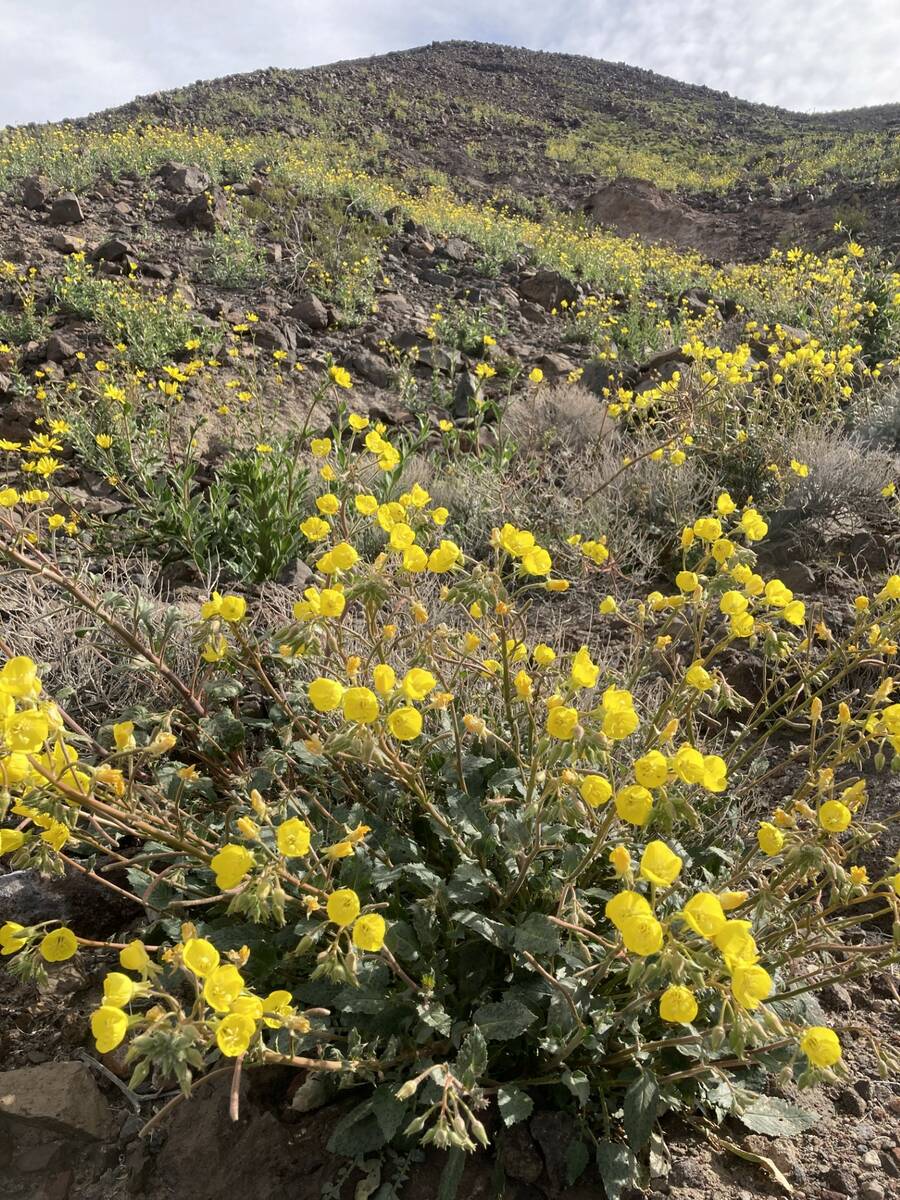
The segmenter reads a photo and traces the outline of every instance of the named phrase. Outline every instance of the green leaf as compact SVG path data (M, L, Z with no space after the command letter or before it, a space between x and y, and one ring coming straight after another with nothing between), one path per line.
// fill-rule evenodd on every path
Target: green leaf
M624 1126L629 1145L635 1153L639 1152L649 1141L658 1110L659 1092L656 1079L652 1072L644 1071L627 1089L624 1100Z
M463 1174L466 1158L465 1152L457 1147L453 1147L447 1153L446 1163L442 1172L437 1196L437 1200L455 1200Z
M561 1076L562 1082L579 1102L583 1106L587 1104L590 1093L590 1084L587 1075L582 1071L573 1072L566 1069Z
M397 1099L393 1085L383 1084L376 1089L372 1097L372 1105L375 1116L386 1143L390 1142L408 1118L409 1105Z
M505 1126L509 1127L529 1118L533 1110L533 1101L529 1095L511 1084L500 1088L498 1092L498 1104L501 1117Z
M544 914L530 913L515 931L514 943L517 950L529 952L534 955L553 955L559 948L559 929Z
M387 1142L375 1112L373 1099L369 1098L357 1106L338 1121L333 1130L327 1146L329 1152L351 1158L358 1158L382 1148Z
M499 948L506 948L510 946L513 935L513 931L511 927L491 919L478 912L465 910L454 913L452 919L455 923L470 929L485 940Z
M461 1045L457 1058L456 1073L466 1091L471 1091L488 1068L488 1054L485 1039L481 1030L476 1025L467 1035Z
M567 1186L572 1186L582 1175L588 1164L590 1157L587 1145L581 1141L574 1140L569 1142L565 1154Z
M225 709L210 717L200 720L200 727L207 742L216 749L226 754L244 744L245 734L244 724Z
M739 1114L739 1118L745 1126L754 1132L775 1137L794 1137L804 1132L816 1123L816 1117L807 1111L782 1099L761 1095Z
M473 1021L480 1029L486 1040L507 1041L521 1036L537 1019L534 1013L523 1004L513 999L507 999L499 1002L481 1006L473 1015Z
M597 1142L596 1158L597 1166L605 1189L607 1200L620 1200L626 1188L631 1186L635 1165L632 1153L625 1144L602 1140Z
M417 1006L416 1010L422 1022L445 1037L449 1036L452 1028L452 1019L443 1007L435 1000L429 999Z

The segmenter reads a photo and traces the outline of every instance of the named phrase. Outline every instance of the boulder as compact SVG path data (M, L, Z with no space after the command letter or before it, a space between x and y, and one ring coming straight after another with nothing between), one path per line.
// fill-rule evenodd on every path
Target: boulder
M296 302L288 311L289 316L299 321L310 329L318 331L324 330L328 327L329 321L328 309L318 297L311 295Z
M558 308L562 302L573 303L580 297L579 289L566 277L558 272L547 269L540 269L535 272L522 275L519 280L518 289L520 296L546 309Z
M177 221L184 226L212 232L226 225L227 215L227 200L222 189L214 186L197 194L189 201L177 209L175 215Z
M210 176L195 164L185 164L171 161L162 165L158 172L166 188L174 194L187 195L195 195L206 190L210 184Z
M345 361L350 372L356 375L380 388L387 388L391 386L393 379L393 372L388 364L381 356L360 347L353 350Z
M112 1114L88 1066L83 1061L55 1062L0 1072L0 1121L22 1122L68 1136L100 1140L112 1134Z
M44 208L47 204L51 195L52 187L49 180L42 176L32 176L24 179L22 194L22 202L25 208L32 210L39 210Z
M49 216L49 223L53 225L67 225L83 223L85 218L78 196L71 192L64 192L55 199L51 206Z

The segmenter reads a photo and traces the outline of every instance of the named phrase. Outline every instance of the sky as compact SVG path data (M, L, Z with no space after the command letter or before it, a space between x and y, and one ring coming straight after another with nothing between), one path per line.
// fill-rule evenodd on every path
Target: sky
M648 68L687 82L702 83L746 99L807 111L900 102L900 76L896 69L900 30L900 0L506 0L501 5L487 0L229 0L0 0L0 126L86 115L154 91L268 66L302 67L371 55L452 38L493 42L586 55Z

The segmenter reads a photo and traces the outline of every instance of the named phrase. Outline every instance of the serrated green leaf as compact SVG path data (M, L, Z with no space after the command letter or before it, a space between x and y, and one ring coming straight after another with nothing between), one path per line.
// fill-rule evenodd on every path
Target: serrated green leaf
M509 1127L529 1118L533 1110L533 1100L523 1090L511 1085L500 1087L498 1094L498 1105L501 1117L505 1126Z
M465 1152L458 1147L454 1147L448 1151L445 1165L441 1175L437 1196L437 1200L455 1200L463 1174L466 1158Z
M627 1089L624 1100L624 1126L629 1145L635 1153L640 1152L649 1141L658 1110L659 1098L659 1091L655 1076L649 1071L644 1071Z
M463 1041L457 1057L456 1073L466 1091L472 1090L486 1070L488 1063L488 1054L484 1035L479 1027L475 1026L467 1035Z
M626 1189L631 1186L634 1172L634 1158L628 1147L621 1143L615 1143L605 1139L597 1142L596 1157L597 1166L605 1189L607 1200L620 1200Z
M559 948L559 929L543 914L531 912L515 930L514 943L517 950L529 952L536 956L541 955L545 956L554 954Z
M587 1166L590 1159L589 1149L583 1141L573 1140L567 1146L565 1156L567 1186L572 1186L580 1178Z
M473 1021L480 1029L486 1040L505 1041L518 1037L526 1031L537 1019L534 1013L523 1004L513 999L507 999L499 1002L481 1006L473 1015Z
M775 1137L794 1137L804 1132L816 1123L816 1118L809 1112L780 1098L760 1095L750 1105L738 1114L741 1121L746 1127L754 1132Z
M581 1071L574 1072L567 1070L562 1073L562 1082L579 1102L583 1106L587 1104L590 1093L590 1083L586 1074Z

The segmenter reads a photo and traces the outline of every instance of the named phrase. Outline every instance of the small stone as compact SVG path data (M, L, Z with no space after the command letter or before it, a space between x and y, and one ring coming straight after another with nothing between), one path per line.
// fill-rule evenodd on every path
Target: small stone
M861 1157L861 1161L864 1166L875 1168L880 1168L881 1164L881 1158L877 1150L872 1149L865 1152Z
M195 196L176 211L175 216L177 221L184 226L212 232L225 226L227 219L227 200L221 188L214 186Z
M111 1115L106 1101L100 1092L89 1068L83 1062L55 1062L43 1065L0 1072L0 1113L4 1118L23 1122L70 1135L79 1135L98 1140L103 1139L110 1131Z
M67 225L83 223L85 217L78 198L73 192L64 192L52 202L49 217L49 223L53 225Z
M866 1102L854 1088L850 1087L841 1090L836 1097L836 1107L841 1111L853 1116L861 1117L865 1115L867 1108Z
M46 359L57 364L74 357L77 351L75 346L58 334L53 334L48 338L44 352Z
M173 162L167 162L159 170L159 174L168 190L176 194L195 194L203 191L209 186L210 178L202 169L193 164L184 164Z
M862 1184L859 1191L860 1200L884 1200L885 1194L885 1190L883 1186L874 1180Z
M676 1161L673 1165L669 1177L670 1185L677 1187L703 1187L708 1180L703 1165L698 1159L688 1158Z
M135 253L130 245L118 238L111 238L104 242L94 250L92 257L96 260L102 261L119 262L125 259L135 257Z
M854 1005L852 994L844 984L834 983L823 989L820 995L821 1002L828 1008L841 1011L849 1011L853 1009Z
M380 356L361 348L355 348L348 357L346 364L351 372L380 388L389 388L393 380L393 372L387 362Z
M856 1178L853 1172L845 1167L836 1166L829 1169L825 1176L825 1183L828 1188L842 1196L852 1196L856 1194L857 1186Z
M527 1128L522 1125L516 1125L504 1137L501 1152L501 1160L505 1173L512 1179L527 1183L535 1183L543 1173L543 1161Z

